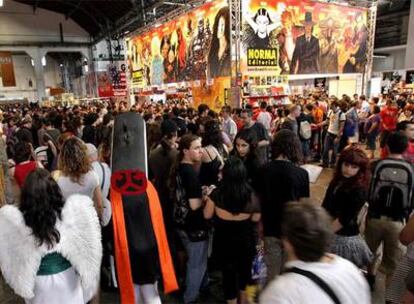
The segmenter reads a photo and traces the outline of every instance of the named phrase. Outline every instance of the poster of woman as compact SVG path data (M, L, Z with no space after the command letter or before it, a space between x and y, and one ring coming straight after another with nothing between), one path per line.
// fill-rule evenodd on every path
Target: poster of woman
M214 78L224 76L230 76L231 68L230 45L229 36L230 38L230 16L228 7L222 7L219 11L215 17L213 28L212 39L209 53L208 57L209 73L210 78Z

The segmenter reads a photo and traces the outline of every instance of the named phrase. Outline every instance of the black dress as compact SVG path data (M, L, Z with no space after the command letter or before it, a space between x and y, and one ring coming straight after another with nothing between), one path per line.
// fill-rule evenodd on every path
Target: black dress
M214 219L214 238L217 262L219 267L223 273L223 286L226 299L233 299L237 297L239 291L244 289L250 280L252 264L256 251L255 230L256 224L249 219L237 221L233 220L225 220L220 218L216 215ZM225 201L218 187L210 196L218 208L226 210ZM252 213L261 212L257 203L249 202L242 213Z
M353 187L346 183L341 182L336 185L329 184L322 206L326 209L333 219L337 219L342 226L342 228L335 233L331 248L331 252L336 254L352 262L357 266L361 268L369 264L372 260L373 256L364 239L360 236L360 232L357 217L367 198L367 190L361 187Z

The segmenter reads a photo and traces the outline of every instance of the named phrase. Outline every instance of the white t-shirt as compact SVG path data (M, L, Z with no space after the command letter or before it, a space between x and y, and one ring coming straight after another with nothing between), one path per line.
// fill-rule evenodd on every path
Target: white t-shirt
M285 268L290 268L295 267L312 272L324 281L332 290L338 298L341 304L371 304L371 297L368 284L362 274L353 263L332 254L333 260L329 263L323 262L309 263L298 261L288 262ZM260 297L260 304L324 304L333 304L332 299L327 295L325 291L308 278L302 275L294 273L286 273L278 277L269 284Z
M82 176L79 183L75 183L68 177L62 175L58 178L57 182L62 192L63 196L65 200L72 194L80 194L85 195L93 199L94 190L99 186L100 186L98 177L94 170L91 170Z
M265 111L263 112L264 111L260 112L257 118L257 122L261 122L266 129L266 130L270 130L271 126L272 117L271 117L270 113L269 113Z
M233 141L237 133L237 126L233 119L229 117L228 119L223 121L223 131L229 136L231 141Z
M342 122L346 120L346 116L345 113L339 110L337 112L333 112L331 109L328 113L329 124L328 128L328 132L335 135L338 135L339 132L340 122Z
M107 198L108 196L110 185L111 171L109 167L106 163L95 161L93 162L92 163L92 167L94 171L97 175L99 180L99 184L102 190L102 196L103 198ZM103 173L104 175L105 173L105 179L104 177ZM103 185L101 184L104 183Z
M369 113L370 111L370 103L368 101L364 100L361 105L361 110L364 112Z

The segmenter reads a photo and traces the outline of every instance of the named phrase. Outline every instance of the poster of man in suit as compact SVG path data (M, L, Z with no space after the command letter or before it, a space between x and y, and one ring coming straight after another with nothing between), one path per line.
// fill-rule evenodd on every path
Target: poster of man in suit
M305 16L305 20L301 20L305 30L305 33L297 38L291 64L290 70L291 74L312 74L320 72L319 63L319 56L320 52L319 39L313 35L313 28L315 24L312 19L312 12L306 12Z

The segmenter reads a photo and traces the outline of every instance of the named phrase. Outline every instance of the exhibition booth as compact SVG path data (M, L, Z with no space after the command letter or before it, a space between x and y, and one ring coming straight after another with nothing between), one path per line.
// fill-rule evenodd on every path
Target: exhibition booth
M371 71L376 12L376 3L369 1L358 1L355 6L343 1L255 0L217 0L192 3L158 20L156 24L150 24L128 35L126 39L128 88L133 101L140 102L150 99L161 102L173 98L185 98L197 104L203 102L216 109L227 103L233 106L265 100L273 104L289 104L289 96L324 92L333 95L364 93L370 79Z

